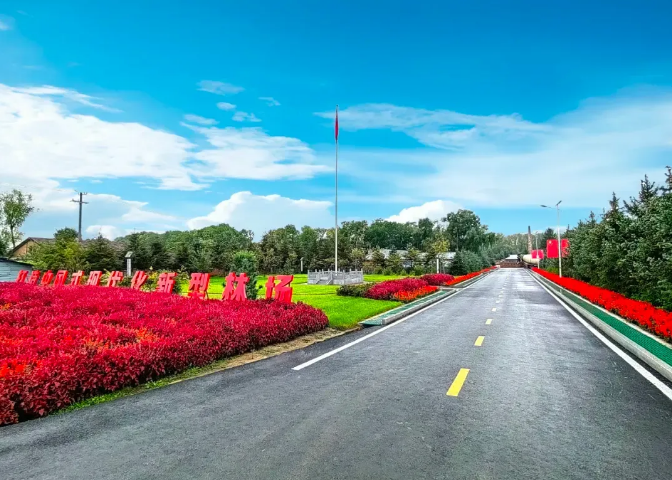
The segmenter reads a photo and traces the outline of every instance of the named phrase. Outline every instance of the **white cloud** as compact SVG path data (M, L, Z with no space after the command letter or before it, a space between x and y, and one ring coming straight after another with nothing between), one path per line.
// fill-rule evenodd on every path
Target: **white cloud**
M247 121L252 122L260 122L262 121L253 114L254 113L248 113L240 111L236 112L232 118L232 120L239 122Z
M280 102L279 102L272 97L259 97L259 99L266 102L268 106L279 106L281 105Z
M17 93L21 93L33 96L52 96L61 97L86 106L111 112L118 112L120 110L94 102L96 98L72 90L45 85L46 86L21 88L13 88L12 90Z
M196 229L211 225L226 223L238 229L248 229L254 232L257 239L266 231L292 224L298 226L309 225L313 227L325 227L333 224L333 216L330 211L332 203L328 201L297 200L277 195L259 196L247 191L242 191L234 194L228 199L221 202L215 206L212 212L205 216L190 219L187 224L190 229Z
M198 83L199 90L219 95L236 94L242 92L244 88L231 84L218 81L203 80Z
M190 126L188 127L204 136L213 148L202 150L194 154L194 157L204 163L202 167L194 167L198 174L222 178L243 178L261 180L275 180L283 178L303 179L312 177L317 174L330 171L329 167L315 164L314 152L306 144L295 138L268 135L260 128L210 128Z
M451 212L455 212L463 207L458 204L451 201L441 200L437 200L433 201L427 202L422 205L410 207L402 209L399 214L390 216L387 220L401 223L412 222L416 222L421 219L426 218L433 220L438 221L448 213Z
M214 125L218 123L216 120L207 118L192 114L187 114L183 116L185 120L192 123L196 123L202 125Z
M92 225L85 229L88 237L95 238L100 234L105 238L112 240L121 236L125 236L127 232L118 228L118 227L111 225Z
M517 116L474 116L445 111L429 111L390 106L364 105L339 111L339 125L345 129L387 128L413 137L433 148L406 150L343 150L344 171L367 182L367 188L392 191L399 195L415 195L418 202L446 196L471 208L534 206L563 199L563 206L597 208L604 206L614 190L622 199L634 194L645 173L659 181L672 153L672 90L646 89L621 92L612 98L588 100L574 111L554 117L544 123L530 123ZM465 130L449 130L456 126L465 126Z
M228 102L218 102L216 105L219 109L227 111L234 110L236 107L236 105Z

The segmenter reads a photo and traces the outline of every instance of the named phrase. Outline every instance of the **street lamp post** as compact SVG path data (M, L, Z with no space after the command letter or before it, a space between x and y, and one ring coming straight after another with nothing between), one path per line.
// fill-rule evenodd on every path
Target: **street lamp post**
M558 251L559 267L559 275L562 279L562 252L560 232L560 213L559 206L562 201L561 199L555 206L557 213L557 233L558 245L559 253ZM546 208L554 208L546 205L541 205L541 207Z

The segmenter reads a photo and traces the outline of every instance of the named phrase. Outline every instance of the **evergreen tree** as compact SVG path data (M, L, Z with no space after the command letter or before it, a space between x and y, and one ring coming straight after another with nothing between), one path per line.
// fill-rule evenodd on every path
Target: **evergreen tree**
M118 270L121 266L117 253L112 246L110 241L106 239L99 234L97 238L86 243L86 246L84 252L84 258L90 270L95 271L111 271Z

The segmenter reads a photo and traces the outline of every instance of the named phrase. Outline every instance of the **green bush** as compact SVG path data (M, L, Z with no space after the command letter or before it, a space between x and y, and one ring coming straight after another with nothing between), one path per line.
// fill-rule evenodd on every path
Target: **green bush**
M393 269L388 267L386 268L384 268L382 274L385 275L393 275L394 273Z
M245 272L249 278L249 280L246 286L246 294L248 299L255 299L257 298L260 287L257 286L258 266L257 258L254 252L248 251L239 251L234 255L233 262L233 270L238 274Z
M348 285L344 285L340 287L337 291L337 295L342 296L360 297L364 297L366 293L375 283L363 283L365 284Z
M383 268L381 267L375 267L373 271L373 274L378 275L382 275L383 273Z
M422 266L418 265L413 268L412 272L414 276L422 276L424 273L425 275L425 270Z

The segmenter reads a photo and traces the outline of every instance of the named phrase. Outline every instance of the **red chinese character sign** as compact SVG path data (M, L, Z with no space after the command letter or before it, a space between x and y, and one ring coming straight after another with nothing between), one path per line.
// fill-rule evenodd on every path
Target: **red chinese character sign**
M31 273L30 277L28 279L28 283L33 285L37 285L40 275L41 272L38 270L33 270Z
M135 290L140 290L143 285L144 285L148 278L148 275L143 271L137 270L132 278L131 284L131 288Z
M88 278L86 285L91 286L99 286L101 281L102 273L101 271L91 271Z
M242 301L247 299L245 287L249 281L249 277L247 277L246 273L241 273L238 277L235 272L231 272L226 278L226 282L222 297L223 300L235 300Z
M17 276L16 282L22 283L26 282L28 275L29 272L26 270L20 270Z
M48 270L49 271L45 272L41 280L40 285L49 285L53 279L54 275L52 271Z
M56 275L55 279L54 280L54 286L64 286L68 275L68 271L66 270L59 270Z
M73 273L71 276L70 286L77 286L81 285L81 281L84 275L84 272L80 270L80 271Z
M206 299L210 278L210 273L192 273L191 276L188 291L188 296L193 298Z
M158 278L157 287L156 291L162 293L172 293L175 283L175 278L178 274L174 272L166 272L160 274Z
M265 284L266 290L266 299L274 298L278 301L286 303L291 303L293 290L290 283L293 281L293 275L279 275L277 276L269 276L267 283ZM279 282L276 284L276 279Z
M114 271L110 273L107 283L107 287L115 287L122 281L124 276L122 272L120 271Z

